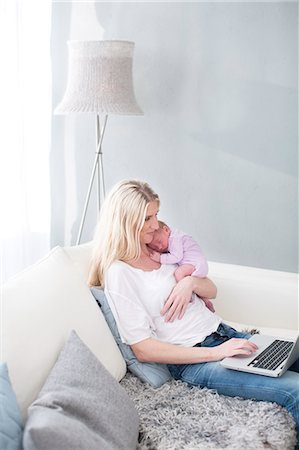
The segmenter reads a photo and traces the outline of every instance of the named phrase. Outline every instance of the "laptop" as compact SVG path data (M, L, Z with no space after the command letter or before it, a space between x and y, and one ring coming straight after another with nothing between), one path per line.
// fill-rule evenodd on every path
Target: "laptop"
M220 363L225 368L268 376L275 377L280 377L299 357L299 335L296 340L294 340L264 335L254 334L249 340L258 346L258 350L249 356L240 356L228 357L222 360Z

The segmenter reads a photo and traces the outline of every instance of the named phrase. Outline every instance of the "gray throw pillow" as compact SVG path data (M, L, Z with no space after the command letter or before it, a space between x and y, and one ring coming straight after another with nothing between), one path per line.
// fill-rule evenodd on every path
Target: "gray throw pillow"
M121 352L127 364L128 369L144 382L149 383L152 387L157 388L161 386L172 378L167 366L166 364L152 363L141 363L135 356L129 345L122 342L115 320L105 295L103 289L99 288L91 288L92 293L99 305L110 329Z
M23 440L24 450L80 450L84 449L93 450L125 450L136 449L138 436L139 421L137 410L125 391L86 346L73 330L38 397L31 405L28 410L28 419L25 425Z

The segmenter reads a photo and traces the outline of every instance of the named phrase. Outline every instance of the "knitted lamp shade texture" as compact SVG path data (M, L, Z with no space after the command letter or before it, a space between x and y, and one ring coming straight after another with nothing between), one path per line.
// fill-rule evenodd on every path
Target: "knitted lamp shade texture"
M68 71L68 79L66 91L62 100L55 110L56 114L88 112L100 114L142 115L143 113L136 101L133 88L132 71L134 43L127 41L68 41L69 60Z

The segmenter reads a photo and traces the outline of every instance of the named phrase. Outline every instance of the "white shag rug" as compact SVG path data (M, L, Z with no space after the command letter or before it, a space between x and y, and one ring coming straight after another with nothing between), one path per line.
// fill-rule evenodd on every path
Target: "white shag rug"
M154 389L129 373L120 383L134 402L140 416L140 433L138 450L216 450L224 449L231 450L257 450L262 449L293 450L295 445L295 426L293 418L286 409L276 404L268 402L261 402L227 397L205 388L190 387L181 381L171 380L158 389Z

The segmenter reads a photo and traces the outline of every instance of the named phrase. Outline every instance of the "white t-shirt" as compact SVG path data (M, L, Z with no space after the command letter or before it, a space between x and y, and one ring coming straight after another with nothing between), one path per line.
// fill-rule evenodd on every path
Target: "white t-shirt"
M200 342L217 329L221 319L207 308L202 300L193 294L193 301L189 303L183 318L174 320L174 322L166 322L160 312L176 283L173 273L178 265L163 265L158 269L150 271L145 271L133 267L121 261L116 261L111 265L106 274L105 287L105 293L110 307L115 318L122 341L130 345L134 344L148 338L155 338L161 341L184 346L192 346Z

